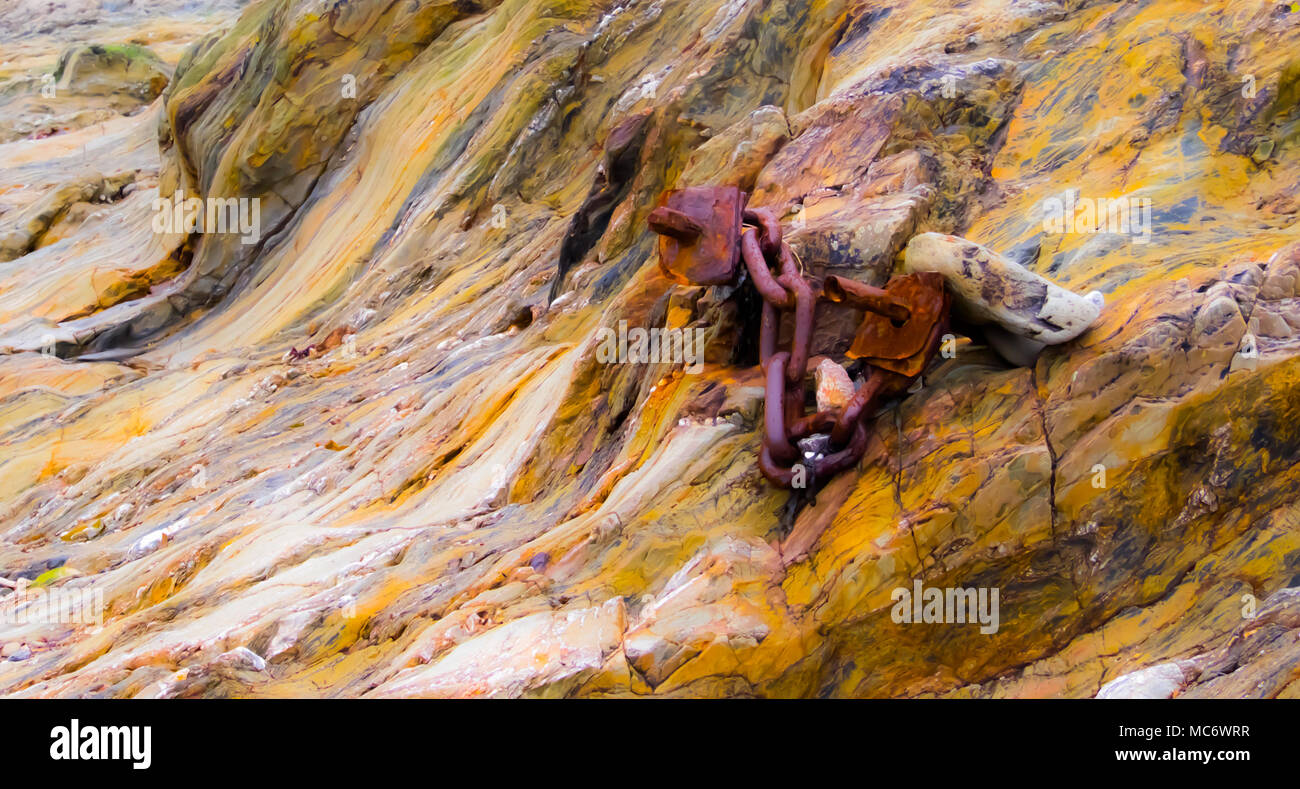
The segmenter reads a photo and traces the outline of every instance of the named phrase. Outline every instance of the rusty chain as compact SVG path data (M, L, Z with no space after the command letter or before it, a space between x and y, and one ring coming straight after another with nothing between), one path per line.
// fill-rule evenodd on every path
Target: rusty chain
M907 389L934 355L947 329L951 302L940 275L929 273L893 276L883 289L832 274L821 281L805 275L784 236L778 217L769 209L745 207L747 195L736 187L692 187L668 192L647 219L649 227L659 235L659 263L666 277L681 284L738 285L746 274L762 299L758 350L765 381L765 414L759 469L770 482L784 488L806 488L858 463L868 445L868 423L878 403ZM806 384L817 305L822 300L846 304L863 311L863 318L846 356L864 363L865 379L845 405L805 414ZM783 319L792 313L793 328L789 350L778 350Z

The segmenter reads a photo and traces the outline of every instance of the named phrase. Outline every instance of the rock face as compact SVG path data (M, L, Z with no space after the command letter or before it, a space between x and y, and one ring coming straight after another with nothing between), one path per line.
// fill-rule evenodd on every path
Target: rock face
M59 134L113 121L123 115L133 115L147 107L167 85L173 65L198 34L225 25L244 0L213 0L201 4L182 0L11 0L0 7L0 37L5 43L4 57L0 64L0 143Z
M170 68L155 54L143 46L119 46L83 45L70 48L61 55L54 74L57 88L85 95L128 94L147 104L160 95L169 82Z
M165 28L171 81L147 110L0 146L0 222L11 259L0 266L0 576L33 584L0 629L0 692L20 696L930 696L1300 696L1293 587L1300 587L1300 252L1295 195L1300 175L1300 15L1281 4L979 0L940 10L924 0L698 0L414 2L265 0L197 21L177 6L173 26L129 17L116 37L57 41L1 25L37 83L71 44L115 45ZM664 190L688 184L738 185L782 218L805 270L882 285L918 246L952 235L1078 294L1104 293L1099 317L1049 315L1051 344L1008 365L977 329L950 339L919 387L880 412L863 462L802 499L768 487L754 466L762 425L762 375L756 364L757 304L741 289L677 286L661 276L645 219ZM157 231L155 199L256 200L261 224L251 244L232 232ZM898 618L897 591L998 591L995 633L971 619ZM601 338L632 328L698 332L703 358L601 359ZM30 616L37 590L88 596L100 623ZM858 316L827 308L813 350L839 362Z

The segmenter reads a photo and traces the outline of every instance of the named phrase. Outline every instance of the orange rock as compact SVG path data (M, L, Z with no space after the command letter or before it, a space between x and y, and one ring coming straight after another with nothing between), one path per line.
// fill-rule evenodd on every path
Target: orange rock
M828 358L823 358L814 370L818 410L842 409L852 398L857 390L844 367Z

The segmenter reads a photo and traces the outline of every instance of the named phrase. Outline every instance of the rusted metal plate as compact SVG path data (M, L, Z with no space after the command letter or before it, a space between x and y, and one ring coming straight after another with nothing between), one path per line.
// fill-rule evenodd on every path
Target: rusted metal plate
M880 364L878 360L906 360L922 351L931 337L932 330L943 318L948 304L942 275L930 272L895 276L886 285L886 291L910 309L910 318L901 321L867 311L847 355L852 358L863 358L884 369L891 369L888 365Z
M659 265L665 276L680 284L721 285L731 283L736 276L740 258L740 237L745 195L738 187L692 187L668 192L648 220L651 229L659 234Z
M892 396L902 391L918 375L923 371L938 349L943 333L947 331L947 320L942 320L932 327L929 337L920 351L904 359L888 359L863 357L869 364L881 370L887 371L901 376L885 392L885 396Z

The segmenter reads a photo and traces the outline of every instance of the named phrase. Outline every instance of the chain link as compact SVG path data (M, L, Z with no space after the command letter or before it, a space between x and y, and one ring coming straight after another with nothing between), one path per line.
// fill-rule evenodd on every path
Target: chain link
M673 280L715 285L720 270L738 279L734 257L726 261L718 248L739 233L739 255L750 281L762 299L759 335L760 362L765 382L765 409L759 469L772 484L785 488L809 487L855 465L864 454L869 440L868 424L879 402L908 388L935 354L949 323L950 298L936 275L909 275L893 277L884 289L832 275L822 283L805 276L775 214L767 208L743 208L741 228L719 223L718 217L735 216L726 209L743 205L745 194L729 187L693 187L668 193L650 218L650 228L661 235L660 266ZM864 310L864 319L848 356L864 361L865 378L850 400L841 407L805 414L806 382L818 300L841 303ZM794 315L790 349L778 350L783 316ZM806 441L819 445L816 451L805 451L799 444Z

